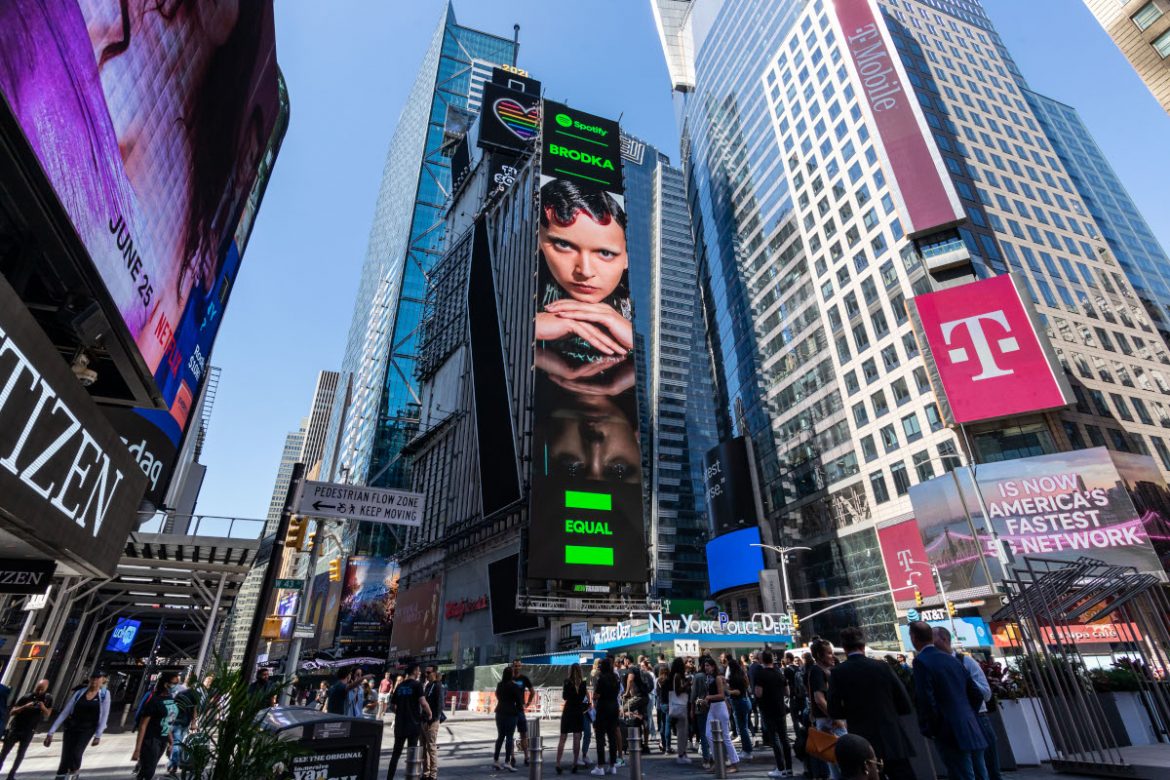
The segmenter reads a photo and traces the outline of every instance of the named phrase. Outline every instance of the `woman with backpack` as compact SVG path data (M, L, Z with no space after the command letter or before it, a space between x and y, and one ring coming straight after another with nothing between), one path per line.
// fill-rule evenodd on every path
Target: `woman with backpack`
M173 697L173 692L179 682L180 676L178 672L164 671L159 676L151 697L142 708L136 744L131 758L138 763L137 780L154 780L159 760L170 752L173 740L172 726L179 713L179 709Z
M688 741L688 729L690 717L690 689L691 683L686 670L686 664L682 658L676 657L673 662L668 674L666 699L667 705L667 735L672 727L674 730L678 753L676 763L681 764L689 764L691 760L687 757Z
M753 760L753 742L749 722L752 706L750 698L750 684L744 667L741 662L732 655L726 655L725 660L726 665L725 678L730 704L730 713L734 720L741 746L741 753L744 760L749 761Z
M91 745L98 745L106 727L110 709L110 694L106 688L107 676L103 671L93 671L86 687L73 693L66 701L65 705L47 733L44 742L44 747L50 747L55 733L63 727L62 753L57 772L58 777L63 778L79 772L85 750Z
M581 739L586 723L586 713L589 708L589 693L579 665L572 664L563 685L563 705L560 723L560 734L557 751L555 770L558 775L563 773L561 765L564 747L568 736L572 734L573 750L571 772L576 773L578 769L585 766L581 749Z

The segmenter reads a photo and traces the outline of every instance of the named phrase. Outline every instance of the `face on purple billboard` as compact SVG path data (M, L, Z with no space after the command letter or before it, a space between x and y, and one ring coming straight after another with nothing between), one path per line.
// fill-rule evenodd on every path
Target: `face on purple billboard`
M11 0L0 5L0 89L91 258L97 272L168 404L198 391L178 376L191 356L182 346L198 338L186 332L198 326L222 272L230 240L278 114L277 79L271 2L261 1L162 0L156 3L123 3L112 0Z

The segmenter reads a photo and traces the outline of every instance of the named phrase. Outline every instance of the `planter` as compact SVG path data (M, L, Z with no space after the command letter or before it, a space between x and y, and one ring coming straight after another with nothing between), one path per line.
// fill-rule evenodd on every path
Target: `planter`
M1016 764L1021 765L1037 765L1050 759L1051 736L1044 718L1042 707L1039 701L1026 699L999 701L1001 717Z
M1097 694L1102 700L1103 707L1108 715L1116 712L1117 720L1111 724L1120 745L1148 745L1155 744L1157 740L1148 712L1140 692L1111 692Z

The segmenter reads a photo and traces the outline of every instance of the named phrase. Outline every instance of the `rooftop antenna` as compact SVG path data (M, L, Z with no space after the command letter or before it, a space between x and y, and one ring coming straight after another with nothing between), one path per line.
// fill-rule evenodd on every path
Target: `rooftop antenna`
M514 31L514 35L513 42L514 42L513 53L512 66L517 67L518 47L518 41L520 26L518 23L514 23L513 27Z

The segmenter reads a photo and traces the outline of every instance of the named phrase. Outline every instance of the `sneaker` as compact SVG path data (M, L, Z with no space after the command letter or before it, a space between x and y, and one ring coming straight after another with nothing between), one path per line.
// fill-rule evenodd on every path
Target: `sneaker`
M610 775L617 775L617 766L615 765L610 767L609 772Z
M593 776L602 776L606 774L606 770L599 765L594 767L594 769L589 773Z
M506 764L505 767L507 771L515 773L517 770L516 766L513 764Z
M502 770L502 765L497 761L492 763L492 769L497 772Z
M691 759L685 756L681 756L676 758L675 763L681 765L688 765L691 763Z
M768 772L767 775L770 778L781 778L785 777L783 770L775 769Z
M733 774L738 773L738 764L731 764L726 766L725 770L727 774Z
M619 758L613 766L612 768L614 769L627 766L627 761L623 758Z

